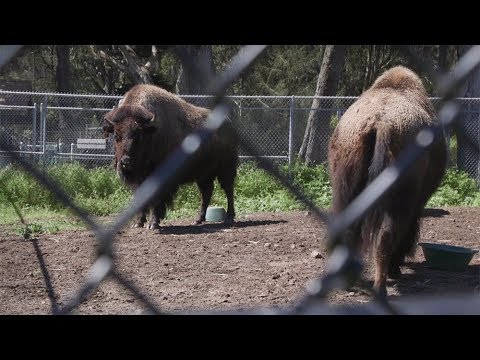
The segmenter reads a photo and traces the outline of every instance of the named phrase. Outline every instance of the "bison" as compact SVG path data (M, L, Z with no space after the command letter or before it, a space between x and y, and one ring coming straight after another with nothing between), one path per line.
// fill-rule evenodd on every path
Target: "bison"
M436 124L437 120L435 112L420 78L411 70L402 66L396 66L385 72L348 108L339 121L330 139L328 152L329 168L333 194L332 211L334 215L340 213L370 183L380 174L384 168L395 161L402 150L414 141L415 136L422 128ZM418 238L422 211L428 200L439 185L444 175L446 164L446 144L443 135L410 169L407 175L378 206L344 233L343 240L357 252L369 250L374 254L375 274L373 288L381 296L387 296L386 285L387 276L398 279L401 275L400 267L407 256L413 256Z
M114 138L114 168L122 181L135 191L152 172L156 166L162 163L175 148L179 147L185 137L196 129L203 127L210 112L209 109L192 105L179 97L159 87L151 85L136 85L127 92L119 105L104 116L104 134L107 139L113 132ZM150 202L142 211L133 227L143 227L146 221L147 211L153 207L153 215L148 229L158 229L160 220L165 218L167 208L171 208L175 194L182 184L196 182L201 194L201 205L195 225L204 222L207 208L211 200L215 179L217 179L226 194L228 207L225 222L232 223L235 217L234 200L234 182L237 174L238 152L238 142L232 123L228 120L218 130L209 141L196 152L189 164L162 193Z

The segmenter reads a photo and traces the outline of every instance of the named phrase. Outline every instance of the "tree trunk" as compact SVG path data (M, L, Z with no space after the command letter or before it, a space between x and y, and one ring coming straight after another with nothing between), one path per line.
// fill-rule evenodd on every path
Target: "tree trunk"
M68 93L72 92L71 85L70 57L70 45L57 45L56 48L57 59L56 76L56 82L57 92Z
M329 137L331 132L330 125L331 112L325 112L319 111L324 107L329 106L327 101L315 98L312 104L303 141L299 153L299 157L308 165L314 165L326 161ZM336 95L338 83L345 64L346 49L346 45L327 45L324 51L323 59L318 78L315 96L332 96Z
M137 53L135 47L130 45L107 46L93 45L89 45L89 49L94 58L102 60L109 63L112 68L116 69L116 71L124 73L135 84L153 84L153 74L159 69L159 54L155 45L151 45L151 50L147 52L145 50L146 46L142 46L140 51L141 55L151 55L147 58L144 58ZM122 59L118 58L121 54Z
M158 65L156 57L156 49L153 45L151 48L155 50L147 63L138 55L133 47L129 45L119 45L119 49L123 56L126 61L127 72L133 80L135 84L149 84L153 83L152 74L152 69L156 69Z
M478 136L479 130L479 118L478 105L470 104L464 104L454 130L457 136L457 167L461 170L465 171L480 184L478 167L480 158L478 146L479 140ZM460 92L459 96L464 97L480 97L480 68L477 68L472 74L466 83L464 87ZM459 55L461 56L467 52L471 46L464 45L460 47Z
M63 93L72 93L71 80L70 51L70 45L56 45L56 53L57 59L56 74L55 78L57 91ZM63 109L58 111L58 123L60 135L58 141L60 148L60 152L70 148L70 143L74 142L76 136L72 128L71 113ZM72 98L58 97L58 102L55 106L63 107L72 106L67 101Z
M439 45L439 68L442 73L444 73L448 71L447 57L448 53L448 49L449 45Z
M210 45L184 45L179 47L179 50L192 61L182 61L182 66L178 75L176 86L176 90L177 94L197 95L205 94L206 87L209 85L209 80L214 74L214 68L212 46Z

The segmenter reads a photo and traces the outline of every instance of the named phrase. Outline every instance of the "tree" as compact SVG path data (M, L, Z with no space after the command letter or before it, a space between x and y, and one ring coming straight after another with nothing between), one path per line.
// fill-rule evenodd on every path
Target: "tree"
M208 81L215 73L212 48L212 45L179 45L176 48L178 54L187 61L182 61L182 66L178 74L176 85L176 93L194 95L205 94L206 89L209 84Z
M72 93L72 88L71 86L70 45L55 45L56 56L57 56L55 77L56 83L56 91L63 93ZM58 124L60 131L63 136L61 140L65 143L69 144L74 141L75 136L69 131L71 119L67 110L61 109L58 113ZM68 100L64 97L59 97L56 105L60 107L65 107L69 105Z
M56 48L57 59L56 74L56 82L57 92L68 93L72 92L71 80L70 53L70 45L57 45Z
M299 158L309 165L318 164L326 160L328 144L328 140L330 136L330 116L320 111L327 104L317 97L324 96L332 96L336 94L339 79L345 63L346 49L346 45L327 45L323 55L323 59L318 78L315 94L316 98L313 100L302 145L299 152Z
M353 46L348 46L347 51L345 67L345 75L340 79L339 88L337 93L347 96L357 96L370 87L375 79L386 70L397 65L405 65L406 62L401 53L394 49L388 45L355 45Z
M158 69L158 53L155 45L151 45L151 51L148 57L143 57L138 54L134 46L128 45L117 45L104 47L91 45L90 48L93 55L108 62L110 66L112 66L127 75L134 84L149 84L153 83L153 78L152 73Z
M316 82L320 68L320 61L324 49L324 45L273 45L268 47L259 59L255 62L255 66L249 71L242 75L240 78L229 90L230 94L241 95L254 95L287 96L295 95L306 96L314 94ZM239 51L239 45L232 49L232 46L221 46L222 53L215 51L215 62L220 68L224 58L230 59L234 54L231 50Z
M447 59L448 61L448 55L449 45L439 45L439 54L438 58L439 68L441 72L447 72L448 70L448 64Z

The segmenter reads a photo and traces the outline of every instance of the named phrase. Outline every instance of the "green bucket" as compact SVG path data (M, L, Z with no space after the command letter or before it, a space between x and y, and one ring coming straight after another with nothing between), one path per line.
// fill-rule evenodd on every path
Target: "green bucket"
M223 207L219 207L211 206L213 207L208 207L206 213L206 221L209 222L220 222L225 220L226 216L226 212L224 208Z
M432 268L460 272L466 270L474 255L480 251L478 250L464 247L433 243L419 243L418 245L422 247L423 252L427 265Z

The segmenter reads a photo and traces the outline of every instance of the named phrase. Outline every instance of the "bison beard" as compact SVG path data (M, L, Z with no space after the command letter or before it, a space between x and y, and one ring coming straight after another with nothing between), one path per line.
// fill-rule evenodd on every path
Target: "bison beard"
M399 66L386 71L356 102L349 107L338 123L330 140L329 147L329 167L333 193L333 214L338 214L344 210L354 198L358 196L385 168L396 160L401 151L413 141L416 134L424 127L434 125L436 121L435 112L421 81L416 74L406 68ZM343 241L358 251L372 250L375 260L375 271L374 288L380 296L386 296L386 277L397 278L401 275L400 268L407 256L413 255L418 237L422 210L430 197L440 184L446 165L446 146L443 137L412 167L407 175L375 209L345 232Z
M120 179L135 191L152 172L161 163L179 146L184 138L193 131L203 126L209 113L208 109L195 106L172 94L158 87L150 85L137 85L125 94L122 104L105 115L103 128L105 137L114 134L115 141L114 146L115 151L114 166ZM232 223L235 217L234 202L234 183L237 171L238 156L237 149L237 139L231 125L228 120L217 132L210 141L199 149L175 178L164 186L160 194L143 209L134 227L143 227L146 221L149 208L153 208L153 215L148 229L158 229L160 220L165 218L167 207L171 207L176 193L180 185L195 182L200 190L202 200L196 224L204 223L207 208L210 203L214 187L214 180L218 180L227 197L227 210L226 223Z

